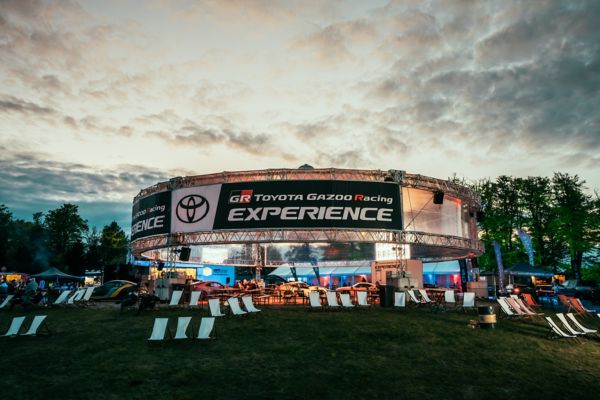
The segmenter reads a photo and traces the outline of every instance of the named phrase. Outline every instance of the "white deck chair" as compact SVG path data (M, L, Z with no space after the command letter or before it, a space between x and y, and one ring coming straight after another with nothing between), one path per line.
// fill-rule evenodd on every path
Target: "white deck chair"
M578 320L575 317L573 313L569 313L565 315L574 323L576 327L585 333L595 333L598 331L596 330L587 328L580 324Z
M341 293L340 296L342 307L347 308L353 308L355 307L351 300L350 295L347 293Z
M520 306L514 298L510 297L506 297L505 300L507 302L517 315L524 317L531 317L535 316L528 313L520 307Z
M317 291L311 291L309 294L309 299L310 309L323 309L320 298L320 293Z
M41 326L45 326L44 327L46 331L46 334L49 334L49 330L47 326L44 321L45 320L47 316L45 315L37 315L39 316L35 316L27 332L23 334L20 335L23 336L35 336L39 334L38 331Z
M70 290L66 290L62 292L61 292L57 299L54 301L53 305L58 305L63 304L66 300L70 293Z
M227 299L230 309L234 316L235 315L242 315L247 314L247 312L242 310L240 306L239 301L237 297L231 297Z
M73 305L76 300L77 299L83 296L84 292L84 290L80 289L78 289L70 296L66 302L66 304Z
M327 291L326 294L328 306L330 308L338 308L341 306L340 305L337 300L337 293L335 292Z
M398 307L405 308L406 306L406 295L404 291L400 291L402 292L396 292L394 295L395 298L394 307Z
M15 295L9 294L11 295L7 295L3 302L0 305L0 309L4 308L10 301L14 296Z
M470 309L475 309L476 306L475 301L475 293L473 292L464 292L463 295L463 302L462 306L461 306L463 310Z
M208 303L210 312L212 317L217 317L226 316L221 311L219 299L215 298L211 298L213 299L208 299Z
M22 317L14 317L11 322L11 324L7 332L2 336L7 337L14 337L18 335L22 325L26 317L24 316Z
M251 296L243 296L242 299L242 301L247 312L252 313L256 313L262 311L259 309L257 309L253 303L252 298Z
M552 319L551 317L545 317L551 329L551 330L548 335L549 339L550 338L554 337L550 334L554 333L555 334L554 338L577 338L577 336L568 334L562 331L558 326Z
M186 339L190 339L187 335L187 333L188 327L191 321L192 317L178 317L177 324L176 332L174 338L175 339L179 340Z
M76 291L76 293L74 297L74 302L77 302L82 300L85 294L86 290L85 288L81 288Z
M505 297L499 297L498 296L497 301L504 313L509 317L518 317L518 313L517 315L510 307Z
M363 291L358 291L357 294L357 300L358 306L363 307L369 307L372 305L367 302L368 295L367 292Z
M213 330L215 319L214 317L202 317L201 321L196 339L204 340L207 339L213 339L215 338L210 336L210 335Z
M450 305L456 306L456 300L454 290L446 290L444 293L444 299L445 305Z
M203 293L200 291L191 291L189 306L191 308L198 308L198 303L200 296Z
M172 293L172 294L169 305L171 307L177 307L181 299L183 292L182 290L174 290Z
M87 302L89 302L95 288L94 286L88 286L85 290L85 292L82 301Z
M171 334L167 327L168 322L168 318L155 318L152 332L150 338L147 340L150 342L163 342L166 338L166 336L171 337Z
M586 333L584 332L578 331L571 326L564 315L561 313L557 313L556 315L560 321L567 330L571 335L583 335Z

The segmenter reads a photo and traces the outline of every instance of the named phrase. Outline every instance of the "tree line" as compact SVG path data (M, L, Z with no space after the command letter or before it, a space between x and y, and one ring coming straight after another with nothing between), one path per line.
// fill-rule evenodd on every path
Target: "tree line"
M518 235L518 230L523 230L530 236L535 255L534 262L535 266L555 273L564 272L576 279L592 279L600 281L600 198L598 194L586 194L585 182L575 175L556 172L552 178L540 177L517 178L510 176L500 176L494 181L487 179L475 184L474 189L481 195L483 216L478 222L481 241L485 244L485 254L478 259L480 267L484 270L493 270L497 268L493 245L494 241L499 242L505 266L528 261L527 253Z
M77 205L65 204L46 213L38 212L34 213L31 221L16 219L5 205L0 204L0 266L7 271L15 271L32 274L38 273L50 267L56 267L72 275L83 276L86 270L100 270L107 266L117 266L125 264L130 240L115 220L104 227L100 233L95 226L90 229L86 220L80 216Z

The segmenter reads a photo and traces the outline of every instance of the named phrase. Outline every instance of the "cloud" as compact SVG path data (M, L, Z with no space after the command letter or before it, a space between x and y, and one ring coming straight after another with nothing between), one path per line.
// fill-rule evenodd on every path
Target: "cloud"
M35 114L44 116L54 114L57 112L50 108L38 105L38 104L20 99L13 96L2 96L0 99L0 112L14 112L24 114Z

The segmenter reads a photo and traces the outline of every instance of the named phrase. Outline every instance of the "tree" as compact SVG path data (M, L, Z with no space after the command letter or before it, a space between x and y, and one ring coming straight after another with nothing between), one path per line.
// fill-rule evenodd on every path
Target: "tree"
M126 264L126 259L129 241L125 233L121 228L116 221L112 221L109 225L104 226L101 235L99 252L100 250L100 259L104 266L114 266Z
M48 248L51 253L51 261L59 267L67 265L67 254L73 246L82 244L83 235L88 229L87 221L82 218L78 213L78 206L71 204L64 204L60 208L49 211L46 216L45 221L45 225L48 237Z
M85 263L86 267L94 269L101 267L102 263L100 245L101 237L95 226L85 235L86 250L85 255Z
M8 266L8 253L10 244L9 242L11 234L12 222L12 214L9 210L4 204L0 204L0 267L4 266Z

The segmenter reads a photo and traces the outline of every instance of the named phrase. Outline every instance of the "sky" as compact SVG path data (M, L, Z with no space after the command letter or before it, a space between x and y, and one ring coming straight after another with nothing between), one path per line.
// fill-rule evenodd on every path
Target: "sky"
M30 220L32 213L56 208L67 202L77 204L82 216L99 229L115 220L129 232L133 197L143 188L172 177L228 171L273 168L295 168L306 163L318 168L396 169L443 179L455 176L470 181L500 176L552 176L555 171L576 174L586 181L590 191L600 188L600 1L416 1L228 0L72 1L0 0L0 204L5 204L15 217Z

